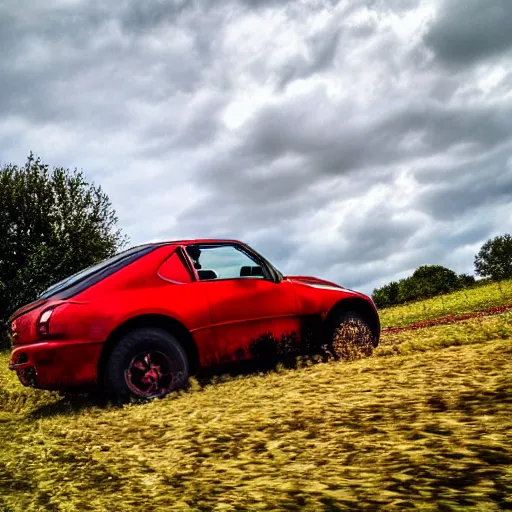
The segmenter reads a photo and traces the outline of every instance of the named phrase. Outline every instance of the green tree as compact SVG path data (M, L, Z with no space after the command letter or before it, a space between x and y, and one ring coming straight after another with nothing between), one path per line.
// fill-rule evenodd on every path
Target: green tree
M410 279L415 282L417 299L431 297L456 290L462 287L459 278L455 272L447 268L440 265L424 265L417 268Z
M372 297L375 304L378 308L383 308L390 307L399 303L398 301L399 289L399 283L394 281L390 283L374 290Z
M5 334L6 320L16 308L32 300L44 289L53 283L118 252L128 242L116 225L118 220L108 197L101 188L87 182L82 172L59 167L51 169L31 153L23 167L10 164L0 168L0 267L0 319L1 331ZM5 335L0 337L0 347L5 342Z
M504 235L496 237L487 241L481 248L479 252L475 257L474 263L476 274L483 277L488 277L494 280L499 280L512 278L512 237L509 233Z
M459 281L461 289L462 288L466 288L474 286L476 283L475 277L471 275L463 273L458 276Z
M399 280L399 286L398 303L401 304L418 300L421 296L419 289L419 285L418 280L411 276L404 279Z

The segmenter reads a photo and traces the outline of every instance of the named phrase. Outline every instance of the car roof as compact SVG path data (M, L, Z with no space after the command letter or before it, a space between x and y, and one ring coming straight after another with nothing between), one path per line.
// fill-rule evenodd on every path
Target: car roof
M209 238L207 239L196 239L174 240L162 241L156 242L152 242L145 244L140 244L149 246L152 245L158 246L169 245L185 245L208 244L232 244L247 245L239 240L231 239L215 239Z

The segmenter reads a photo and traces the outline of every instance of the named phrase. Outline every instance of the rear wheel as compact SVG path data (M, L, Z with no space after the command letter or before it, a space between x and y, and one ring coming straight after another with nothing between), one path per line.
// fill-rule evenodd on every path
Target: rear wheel
M358 359L369 356L373 353L375 337L367 321L358 313L354 311L348 311L337 314L331 323L329 335L329 348L335 359L352 360Z
M105 386L108 394L113 398L122 400L131 397L146 399L162 397L173 391L184 388L188 381L188 363L185 351L178 341L174 337L164 330L156 328L141 328L130 332L124 336L114 348L108 360L105 375Z

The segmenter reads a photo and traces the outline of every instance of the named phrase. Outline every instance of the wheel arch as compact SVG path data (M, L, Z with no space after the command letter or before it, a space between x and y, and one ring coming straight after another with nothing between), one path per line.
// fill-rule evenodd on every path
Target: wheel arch
M113 330L108 337L103 346L98 363L98 383L103 383L106 367L109 357L117 343L121 340L123 336L134 329L145 328L159 328L164 330L170 334L175 336L184 349L188 358L190 375L192 375L198 371L200 366L199 352L196 343L189 330L179 321L171 317L161 314L143 314L128 319Z
M381 328L379 316L375 308L365 299L355 297L353 298L348 298L342 299L335 303L328 313L325 319L324 325L328 328L335 317L335 316L344 312L354 311L361 315L363 319L367 321L375 338L375 345L376 347L379 341Z

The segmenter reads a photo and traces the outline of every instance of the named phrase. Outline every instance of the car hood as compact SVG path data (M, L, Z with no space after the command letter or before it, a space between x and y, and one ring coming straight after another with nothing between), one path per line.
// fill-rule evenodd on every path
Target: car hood
M339 285L329 281L314 277L308 276L286 276L286 279L292 282L297 283L308 285L317 288L331 289L349 291L345 288Z
M291 282L299 285L312 287L313 288L326 290L335 291L342 293L346 295L351 295L359 297L369 301L373 304L373 300L368 296L360 292L353 290L347 288L332 282L322 279L314 277L308 276L286 276L285 280L286 279Z

